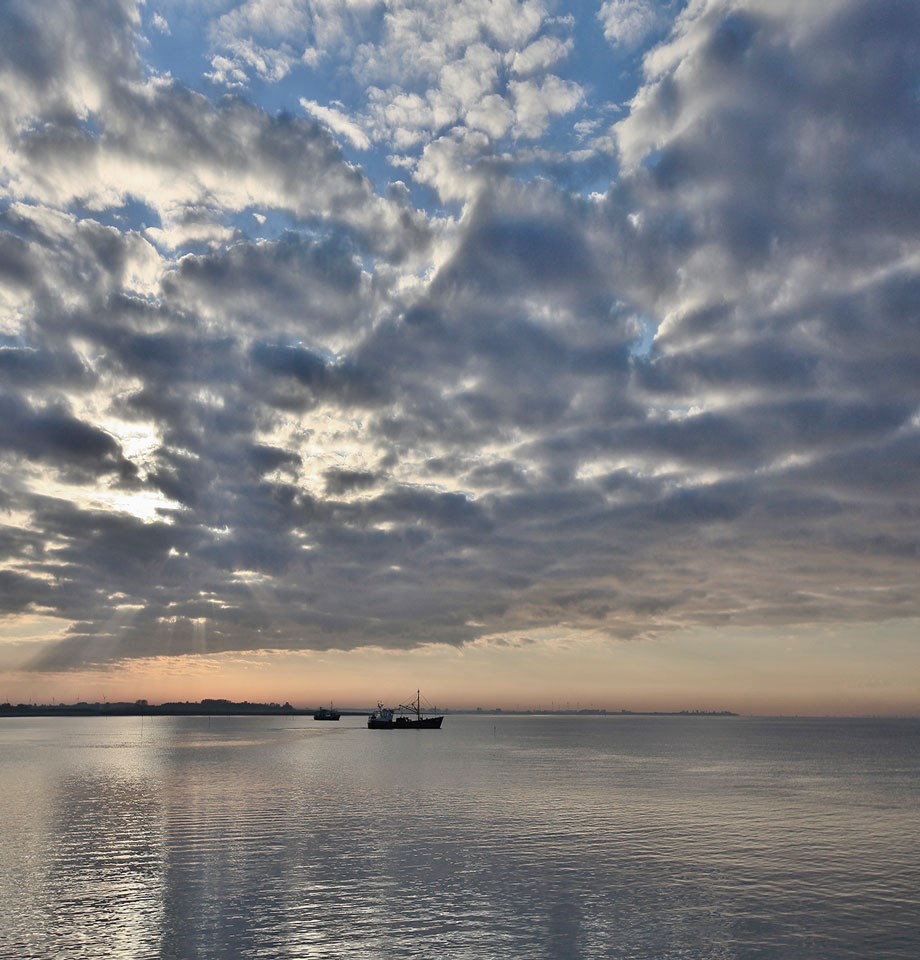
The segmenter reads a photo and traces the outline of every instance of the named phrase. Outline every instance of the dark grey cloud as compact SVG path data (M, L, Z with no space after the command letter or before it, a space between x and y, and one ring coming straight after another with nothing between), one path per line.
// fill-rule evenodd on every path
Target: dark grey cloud
M916 153L918 101L915 97L918 13L913 4L834 3L799 19L712 2L684 19L684 30L691 43L689 52L653 81L620 127L625 157L646 163L637 180L646 228L655 231L659 255L683 257L708 244L734 274L744 278L748 295L758 275L789 278L797 262L844 277L848 270L895 256L905 239L915 234L918 194L915 179L906 174Z
M32 459L49 463L62 472L96 476L104 474L115 474L125 480L133 478L137 472L135 466L125 458L118 442L108 433L75 417L62 405L53 404L41 409L34 409L19 396L0 393L0 449Z
M37 604L41 604L50 592L48 584L38 578L30 577L3 569L0 573L0 613L7 615L21 612Z
M30 262L28 246L21 239L10 232L0 233L0 276L5 286L12 285L27 290L36 281L35 272ZM8 227L9 221L7 213L3 211L4 226Z
M264 392L266 401L281 408L301 409L310 408L323 400L343 405L376 406L382 401L386 382L381 374L350 359L339 360L328 356L324 357L298 345L256 342L250 347L249 358L260 379L257 389Z
M135 80L139 77L139 66L133 47L132 26L136 7L130 0L96 0L92 3L75 4L62 0L51 0L40 7L22 0L8 0L0 10L0 69L4 82L0 87L0 122L9 130L14 118L40 109L50 118L67 119L80 115L84 107L113 83Z
M80 357L67 345L61 346L50 344L33 346L19 338L6 344L0 340L0 386L18 388L47 386L51 388L74 387L90 387L96 379Z
M219 311L224 324L236 323L253 330L263 329L276 330L285 323L310 339L322 344L330 336L342 337L359 329L370 320L376 298L370 279L363 275L359 257L361 248L336 231L326 239L310 241L289 230L275 243L237 243L227 250L204 256L188 256L181 261L175 277L166 282L164 289L192 307L205 303L209 311Z
M301 462L301 458L298 454L263 444L255 444L250 448L248 459L259 473L267 473L283 467L296 468Z
M581 220L586 211L578 201L566 202L560 195L537 188L517 191L506 189L487 192L477 200L468 220L461 244L451 262L441 270L433 286L433 296L443 296L455 286L467 291L472 288L492 297L507 294L518 298L523 292L553 296L576 293L586 285L589 295L598 284L600 265L596 263Z
M341 470L329 470L325 472L326 492L335 495L339 495L350 491L371 488L378 482L379 478L377 474L369 471Z

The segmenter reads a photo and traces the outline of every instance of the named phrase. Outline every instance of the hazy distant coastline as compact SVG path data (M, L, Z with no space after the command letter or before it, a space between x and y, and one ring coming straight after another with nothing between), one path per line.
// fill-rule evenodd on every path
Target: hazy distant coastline
M315 709L295 708L290 704L238 702L221 699L205 699L197 702L170 702L159 704L152 704L145 700L129 702L80 702L72 704L16 704L0 703L0 716L152 716L196 715L201 716L226 715L311 715Z
M80 702L73 704L20 704L0 703L0 717L77 716L268 716L276 715L295 716L312 716L317 707L297 708L290 704L239 702L222 699L205 699L195 702L172 702L152 704L145 700L129 702ZM460 710L443 709L438 712L455 715L526 716L683 716L731 717L738 715L730 711L703 710L657 711L614 710L598 709L506 709L498 707ZM372 708L340 708L340 714L362 716L370 713Z

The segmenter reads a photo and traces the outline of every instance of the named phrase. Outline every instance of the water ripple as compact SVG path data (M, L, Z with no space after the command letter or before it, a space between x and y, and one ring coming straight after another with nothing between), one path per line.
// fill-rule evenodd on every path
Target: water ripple
M914 959L918 954L920 849L915 820L920 798L919 725L681 720L642 718L574 721L451 717L439 735L379 735L345 720L333 730L250 718L219 723L148 721L142 731L130 722L85 720L64 730L50 722L1 732L0 770L7 786L0 849L5 867L0 887L0 956L55 958L372 958L393 955L484 960L491 957L746 960L777 957Z

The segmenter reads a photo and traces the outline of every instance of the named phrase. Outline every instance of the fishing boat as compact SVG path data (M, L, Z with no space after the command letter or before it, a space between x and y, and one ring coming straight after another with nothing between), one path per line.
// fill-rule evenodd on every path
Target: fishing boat
M391 708L384 707L379 701L377 707L368 717L367 725L369 729L391 729L395 726L394 719L394 715L395 711Z
M440 729L444 716L425 715L422 711L420 692L418 690L416 699L408 704L401 705L396 708L384 707L382 703L378 703L377 709L369 715L367 725L369 729Z
M337 710L330 704L330 708L320 707L313 715L313 719L323 721L338 721L341 715L339 711Z

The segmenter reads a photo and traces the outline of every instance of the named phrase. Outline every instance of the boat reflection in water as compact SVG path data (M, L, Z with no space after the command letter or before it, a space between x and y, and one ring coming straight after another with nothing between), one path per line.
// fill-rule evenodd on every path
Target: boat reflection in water
M379 703L376 710L369 715L367 725L369 729L440 729L444 716L423 715L420 694L418 690L416 699L409 704L400 706L396 708L388 708Z

